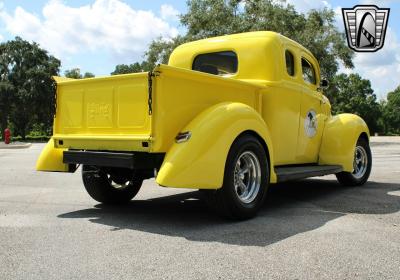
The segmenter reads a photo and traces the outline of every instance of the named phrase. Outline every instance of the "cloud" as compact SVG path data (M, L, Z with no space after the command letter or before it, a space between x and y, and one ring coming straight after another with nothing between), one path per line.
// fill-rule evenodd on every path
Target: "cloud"
M331 5L327 2L329 1L315 0L287 0L286 3L290 4L295 6L296 10L302 13L306 13L312 9L316 9L331 8Z
M388 92L400 85L400 81L398 77L400 77L400 54L398 51L400 48L400 43L393 29L389 28L387 29L384 47L380 50L372 53L356 53L353 61L355 66L355 68L351 70L341 67L340 72L349 73L359 73L362 77L371 81L372 87L379 98L384 98Z
M172 6L168 4L163 4L160 11L161 17L163 20L167 20L172 19L170 20L178 21L179 19L178 15L179 17L180 12L177 10Z
M335 13L335 24L339 31L341 32L345 32L344 22L343 17L342 11L342 7L338 6L333 9Z
M387 93L393 90L400 85L400 81L398 77L400 77L400 54L398 50L400 49L400 43L393 29L388 28L384 47L380 50L374 53L355 53L353 62L355 67L352 69L347 69L340 62L339 72L348 74L351 73L358 73L365 79L369 79L376 95L380 99L385 98ZM342 11L340 6L332 7L327 1L297 0L287 0L286 2L295 6L296 10L305 13L312 9L332 8L335 12L335 24L340 31L344 33L344 25L342 15ZM392 3L396 2L392 0L384 0L379 2L379 7L387 7ZM359 4L376 4L376 1L370 0L362 0ZM345 8L351 8L355 5L349 5Z
M367 5L379 5L380 8L386 7L393 3L398 2L394 0L380 0L378 4L376 0L363 0L358 4Z
M63 58L68 55L85 52L104 51L108 52L111 56L124 57L128 60L132 57L136 57L143 54L151 40L160 36L167 39L176 36L178 31L167 22L150 11L136 10L120 0L97 0L92 4L75 8L68 6L60 0L51 0L43 7L41 16L28 12L19 6L15 9L14 13L10 14L0 9L0 18L4 23L6 30L13 35L37 42L51 53ZM165 16L170 15L174 10L173 6L164 7Z

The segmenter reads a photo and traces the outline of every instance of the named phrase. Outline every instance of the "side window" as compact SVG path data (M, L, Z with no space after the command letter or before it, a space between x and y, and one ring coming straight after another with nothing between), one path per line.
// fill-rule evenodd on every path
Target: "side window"
M316 84L316 78L315 71L311 63L306 60L307 59L302 58L302 70L303 80L308 83L312 84Z
M286 50L285 53L286 66L287 72L290 76L294 76L295 74L295 68L294 57L292 53L288 50Z
M223 52L218 52L203 54L198 55L194 60L192 67L193 70L207 73L217 75L227 75L236 73L238 69L238 59L236 53L231 51L225 51Z

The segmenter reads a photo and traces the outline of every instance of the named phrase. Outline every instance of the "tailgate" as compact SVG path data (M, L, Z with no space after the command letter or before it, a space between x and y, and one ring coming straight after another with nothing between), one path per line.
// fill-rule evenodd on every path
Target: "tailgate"
M97 150L142 151L150 150L151 120L148 102L149 94L148 73L138 73L136 74L120 75L108 77L77 80L66 80L57 82L57 101L56 115L54 123L54 132L55 146L61 148Z

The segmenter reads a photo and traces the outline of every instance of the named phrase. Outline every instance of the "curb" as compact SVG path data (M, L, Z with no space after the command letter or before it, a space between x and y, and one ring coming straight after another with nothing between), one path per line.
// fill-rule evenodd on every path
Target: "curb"
M24 143L26 144L0 144L0 149L23 149L28 148L33 144L29 143Z

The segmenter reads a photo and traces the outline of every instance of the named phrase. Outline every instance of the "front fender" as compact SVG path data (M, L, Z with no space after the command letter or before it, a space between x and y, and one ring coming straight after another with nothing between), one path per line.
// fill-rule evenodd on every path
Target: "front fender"
M363 119L356 115L352 114L340 114L330 118L325 125L319 156L319 164L324 165L341 165L344 171L349 172L353 172L353 164L355 148L356 143L361 134L365 133L369 139L369 129Z
M191 132L191 137L187 142L179 143L174 143L167 153L156 179L157 183L163 186L188 188L217 189L222 187L226 159L232 143L243 131L251 131L257 133L264 142L268 148L270 166L271 182L276 182L276 176L273 166L273 155L272 144L269 131L267 126L259 114L252 108L247 105L240 103L228 103L223 103L217 104L207 109L194 118L181 132L187 131Z

